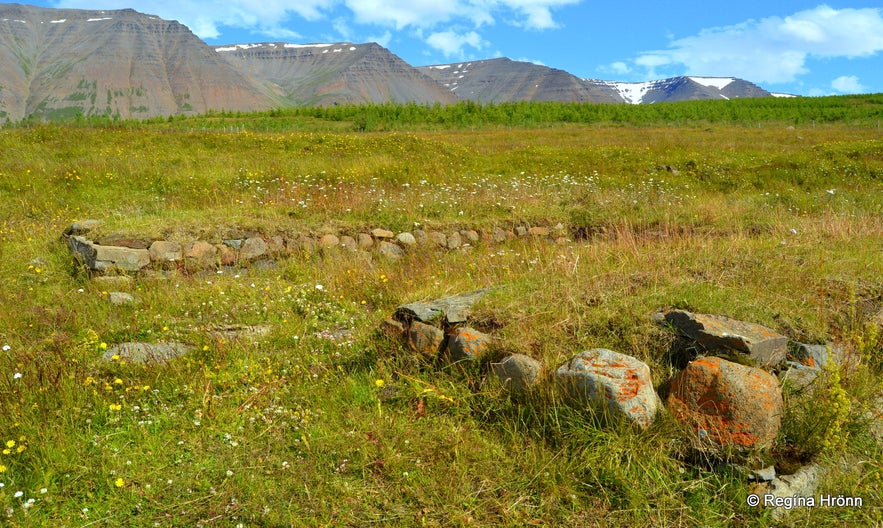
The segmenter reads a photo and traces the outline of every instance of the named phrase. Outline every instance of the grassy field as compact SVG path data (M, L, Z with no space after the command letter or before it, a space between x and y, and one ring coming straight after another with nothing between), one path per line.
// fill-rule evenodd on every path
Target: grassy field
M794 467L795 461L816 460L828 469L819 492L863 498L863 508L795 508L779 526L866 526L883 524L883 448L863 414L882 391L883 330L870 321L883 307L883 139L878 127L841 124L786 126L563 124L553 126L353 132L353 122L265 115L100 126L48 125L0 130L0 448L0 524L7 526L635 526L769 526L773 511L744 503L753 487L734 465ZM862 358L860 367L830 378L816 398L790 394L783 432L770 451L745 454L693 452L686 431L665 415L646 431L599 423L542 389L525 401L510 400L478 367L466 373L415 367L377 329L398 304L495 286L474 310L472 324L497 336L491 357L517 351L541 360L550 370L589 347L608 347L648 362L658 386L677 371L668 354L673 337L650 322L653 312L673 306L765 324L801 342L843 342ZM267 268L134 280L135 306L111 306L105 288L78 270L60 236L73 220L102 219L101 233L221 239L236 233L316 233L384 227L393 231L563 225L571 240L562 246L525 238L498 245L479 243L469 251L414 250L397 263L347 252L296 255ZM187 341L198 350L166 365L146 367L100 360L108 345L134 341ZM217 323L268 326L268 336L243 340L214 339L206 329Z

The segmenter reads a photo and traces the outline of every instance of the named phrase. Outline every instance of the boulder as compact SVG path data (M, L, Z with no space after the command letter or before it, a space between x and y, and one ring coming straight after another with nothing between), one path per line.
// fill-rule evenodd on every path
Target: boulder
M821 465L811 464L800 468L795 474L776 477L768 485L768 494L780 499L792 500L796 498L805 499L811 498L817 500L817 491L825 472ZM777 506L773 511L773 519L780 519L789 513L791 508L784 506ZM762 497L762 505L766 499Z
M744 448L765 447L772 443L779 431L784 411L783 397L778 381L772 374L760 369L731 362L718 357L703 357L693 361L672 379L666 403L668 409L677 420L687 425L699 434L700 438L708 438L720 445Z
M672 310L654 315L655 322L663 325L670 326L699 345L713 355L731 355L744 358L752 364L767 368L777 366L786 359L788 339L770 328L717 315L697 314L681 310Z
M427 233L427 237L429 241L432 245L444 248L448 247L447 246L447 238L445 234L440 232L435 231L431 231Z
M458 327L448 337L447 356L449 361L454 362L475 360L485 353L488 349L492 338L488 335L468 327Z
M164 363L181 356L193 350L194 347L178 343L156 343L128 342L115 345L106 350L103 355L103 359L110 361L117 359L123 361L133 364Z
M459 248L462 244L462 240L460 234L456 232L454 232L446 236L446 247L451 250Z
M478 233L474 230L461 230L459 233L462 238L463 239L470 244L474 244L478 243L481 239Z
M538 361L528 356L521 354L513 354L503 359L500 363L491 363L491 369L495 377L501 382L503 386L510 394L519 395L526 393L537 383L542 369L542 364Z
M556 380L572 400L588 404L604 412L609 412L613 415L624 417L631 422L645 428L654 421L659 405L659 399L653 387L649 367L638 359L606 349L593 349L582 352L559 367L555 373Z

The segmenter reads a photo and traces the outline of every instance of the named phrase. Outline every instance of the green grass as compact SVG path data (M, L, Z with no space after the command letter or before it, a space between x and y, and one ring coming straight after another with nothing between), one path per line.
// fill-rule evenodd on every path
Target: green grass
M644 432L581 413L545 388L524 401L510 400L479 368L466 373L414 366L377 329L398 304L489 286L497 287L474 308L473 324L496 335L493 358L513 351L532 355L550 370L584 349L603 346L646 360L659 387L676 371L667 354L673 337L650 322L653 311L675 306L763 323L803 342L839 341L858 349L863 365L831 385L816 401L792 394L783 433L770 451L729 457L752 466L811 458L829 468L820 492L863 497L863 509L795 509L780 525L872 525L883 521L883 451L861 415L880 388L883 342L868 320L883 307L883 143L877 129L843 123L789 130L774 120L766 126L623 126L617 123L505 129L499 126L354 134L351 122L277 112L250 116L197 118L97 126L47 125L0 130L0 346L0 442L15 442L0 458L0 520L7 526L525 526L768 526L773 512L744 504L751 486L737 471L714 466L728 454L690 451L687 433L667 415ZM572 240L563 246L523 238L503 245L479 244L467 252L414 251L397 263L350 254L293 256L271 268L134 280L135 307L111 307L104 288L78 271L59 236L74 219L102 218L102 232L219 240L236 233L317 233L332 227L351 234L370 227L443 229L563 225ZM100 360L105 346L132 340L189 342L198 350L166 365L144 367ZM268 336L237 341L214 339L208 330L218 323L269 326ZM833 407L840 387L850 402L846 416Z

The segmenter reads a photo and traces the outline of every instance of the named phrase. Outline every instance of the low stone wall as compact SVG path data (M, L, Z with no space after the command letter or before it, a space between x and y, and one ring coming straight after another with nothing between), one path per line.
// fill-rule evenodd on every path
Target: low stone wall
M391 260L399 260L406 252L419 249L447 251L464 250L482 244L498 245L519 238L562 244L569 242L566 228L560 224L553 227L517 226L512 229L497 227L482 230L464 229L441 231L415 229L411 231L398 233L382 228L353 232L341 231L321 234L267 235L254 234L246 237L234 237L218 240L166 240L122 235L94 236L102 223L97 220L85 220L73 224L63 233L73 256L91 272L97 274L115 272L134 273L146 268L195 270L240 265L318 251L361 251L374 253Z

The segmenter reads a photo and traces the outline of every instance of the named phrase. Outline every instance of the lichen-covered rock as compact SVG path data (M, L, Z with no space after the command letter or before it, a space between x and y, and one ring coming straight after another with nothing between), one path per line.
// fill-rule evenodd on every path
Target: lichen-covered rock
M413 321L410 325L407 331L407 344L409 348L423 358L430 360L435 359L440 351L444 340L444 333L437 327L417 321Z
M405 246L415 246L417 243L417 241L413 234L406 232L402 232L395 237L396 241L401 244Z
M513 354L508 356L498 363L492 363L491 368L494 375L509 393L515 395L522 395L529 391L538 381L542 368L542 364L534 358L521 354Z
M731 362L718 357L702 357L692 362L672 379L666 403L668 409L676 419L690 427L702 437L706 437L720 445L746 448L765 447L772 443L779 431L784 411L783 396L776 377L760 369Z
M757 324L737 320L723 316L693 313L681 310L671 310L667 312L656 314L654 318L657 323L670 326L697 343L711 354L717 355L734 353L743 356L753 364L762 367L774 367L786 360L788 338L771 329Z
M654 422L659 406L659 399L653 387L649 367L638 359L606 349L593 349L582 352L558 368L555 375L557 381L572 399L598 407L605 412L624 417L633 423L645 428Z
M474 360L478 358L488 350L491 340L490 336L468 327L459 327L452 332L449 336L447 350L447 356L449 361L453 362Z

